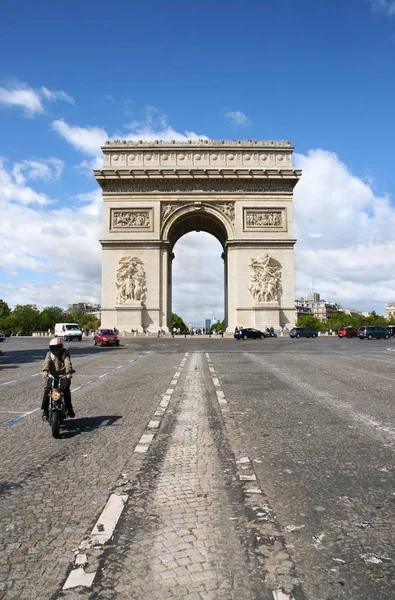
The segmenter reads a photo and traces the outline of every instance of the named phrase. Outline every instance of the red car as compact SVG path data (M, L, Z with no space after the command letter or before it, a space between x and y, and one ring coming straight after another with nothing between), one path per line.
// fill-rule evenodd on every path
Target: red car
M117 334L111 329L100 328L95 332L94 337L94 345L98 345L102 346L107 345L114 345L119 346L119 339Z
M345 337L349 338L353 337L357 337L358 333L357 329L353 328L355 327L348 326L341 329L339 329L337 333L339 338L341 337Z

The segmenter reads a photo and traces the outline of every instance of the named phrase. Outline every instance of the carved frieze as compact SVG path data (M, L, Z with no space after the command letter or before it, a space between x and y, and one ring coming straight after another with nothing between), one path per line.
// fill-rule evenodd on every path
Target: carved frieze
M259 303L264 302L279 302L282 294L281 271L281 266L279 262L266 254L251 260L250 267L250 282L248 288L254 300Z
M282 193L292 193L295 183L294 181L243 180L159 180L136 180L114 181L108 180L100 181L104 193L109 194L134 193L189 193L194 192L217 193L263 193L267 192Z
M152 209L111 209L110 221L110 229L115 230L138 229L152 231L153 227Z
M244 208L244 230L263 230L268 229L281 230L285 230L286 228L285 209L272 209L274 208L266 209L250 209Z

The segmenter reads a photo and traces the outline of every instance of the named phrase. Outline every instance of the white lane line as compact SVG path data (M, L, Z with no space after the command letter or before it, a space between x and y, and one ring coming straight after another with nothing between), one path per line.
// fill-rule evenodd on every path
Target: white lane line
M220 383L218 379L219 378L213 377L212 380L215 387L220 387Z
M2 385L8 385L14 383L18 382L16 381L18 380L13 380L11 381L5 382L0 384L0 385L4 386Z
M102 378L108 375L108 373L107 373L100 375L99 378Z
M293 597L287 594L285 594L281 589L279 590L274 590L273 592L273 596L274 600L293 600Z
M31 375L31 377L36 377L42 374L43 373L38 373Z
M75 567L70 573L63 587L64 590L73 588L78 586L89 587L91 586L96 575L97 569L92 573L86 573L84 567L81 563L86 564L87 560L84 551L91 547L104 546L112 537L119 519L123 511L128 499L128 495L111 494L111 495L106 505L93 528L89 538L80 544L75 560Z

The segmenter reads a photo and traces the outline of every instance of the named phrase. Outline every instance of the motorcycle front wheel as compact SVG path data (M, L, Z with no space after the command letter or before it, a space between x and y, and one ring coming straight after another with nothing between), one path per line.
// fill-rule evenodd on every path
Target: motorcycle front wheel
M51 424L52 436L57 440L60 436L60 413L57 411L53 411L55 412L52 412L51 420Z

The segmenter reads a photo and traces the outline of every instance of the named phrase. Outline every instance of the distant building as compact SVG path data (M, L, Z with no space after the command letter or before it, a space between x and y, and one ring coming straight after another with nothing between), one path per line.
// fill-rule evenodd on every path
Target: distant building
M93 303L85 302L80 302L82 303L78 303L70 304L68 306L68 310L81 310L93 315L100 319L101 315L101 306L102 305Z
M357 310L358 309L348 308L342 308L339 310L345 314L352 316L356 316L361 315L366 316L370 316L370 313L363 313Z
M385 315L386 319L390 319L395 321L395 301L393 302L389 302L385 309L386 311Z
M332 315L342 311L341 307L337 303L329 302L320 298L320 294L312 290L308 295L306 299L302 298L295 301L295 313L296 319L303 315L312 315L323 321L330 319Z
M211 319L205 319L205 327L206 331L210 330L211 326Z

